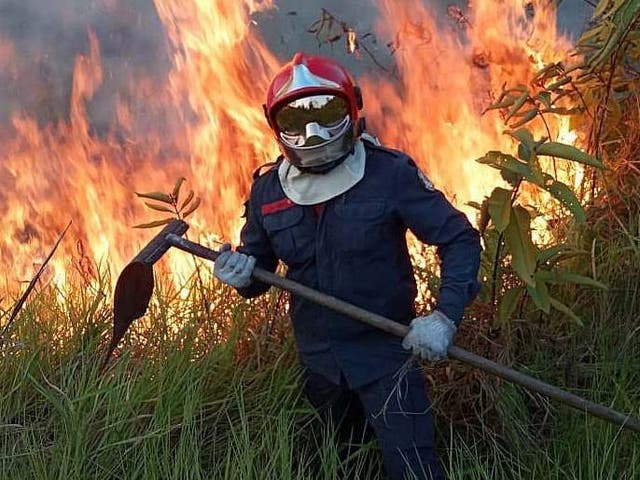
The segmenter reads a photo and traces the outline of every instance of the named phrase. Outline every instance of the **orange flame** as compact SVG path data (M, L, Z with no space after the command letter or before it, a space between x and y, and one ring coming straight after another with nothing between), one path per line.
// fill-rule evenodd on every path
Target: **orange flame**
M357 37L356 33L353 29L348 29L347 34L346 41L347 47L347 51L352 54L356 52L358 48Z
M475 2L471 25L466 30L467 41L463 41L458 30L447 31L436 24L436 16L418 0L398 3L391 0L380 0L380 30L387 37L395 37L396 58L399 71L399 84L395 85L385 80L366 78L364 93L376 92L365 99L367 114L384 143L395 146L412 154L438 187L444 190L462 209L469 200L481 200L499 181L499 176L489 168L478 165L473 160L490 150L512 151L514 143L502 132L507 128L495 112L481 116L505 83L512 85L529 83L537 69L545 62L560 61L571 47L568 40L557 36L555 29L555 11L550 7L536 14L533 21L527 21L521 2ZM541 124L534 133L539 137L548 135ZM552 121L551 128L558 134L561 120ZM497 8L505 10L497 15Z
M57 283L63 284L68 273L79 270L84 277L92 276L89 259L109 263L117 271L151 236L150 231L132 231L130 226L149 218L149 214L133 196L133 192L170 188L177 176L185 176L204 203L189 221L205 242L211 231L237 241L243 202L246 198L253 168L275 157L277 150L260 108L269 80L281 63L253 30L250 13L273 7L271 0L244 0L242 6L227 0L153 0L171 45L173 65L165 90L158 92L153 83L138 78L137 93L153 108L170 110L177 119L170 127L163 125L141 139L133 135L134 108L123 98L117 104L117 128L130 134L124 140L112 134L103 139L92 133L85 106L101 85L102 73L98 41L91 32L89 53L76 59L69 119L41 128L35 119L15 112L10 125L0 125L0 132L9 139L0 152L0 211L5 224L0 236L0 259L7 266L3 280L12 291L31 274L70 218L74 223L61 249L51 267ZM472 161L489 150L513 148L510 140L501 133L505 127L497 114L480 115L504 83L528 83L537 68L566 54L571 44L555 32L555 11L546 3L531 2L536 14L528 16L519 2L478 1L465 24L465 40L459 28L448 30L436 24L435 16L418 0L402 2L379 0L379 34L395 40L398 82L384 75L362 79L367 117L384 144L409 152L439 187L462 208L467 200L480 200L498 181L494 172ZM0 69L11 69L16 59L10 40L0 37ZM171 256L171 269L188 273L192 267L183 255ZM560 120L550 123L553 134L572 135ZM355 50L355 31L349 44Z
M166 27L174 49L174 70L170 78L170 91L175 102L180 103L185 98L198 119L194 124L185 123L187 132L190 167L195 190L215 209L215 213L204 218L196 217L194 223L203 229L217 231L228 235L239 227L241 220L238 213L247 193L251 179L249 173L252 169L274 157L277 150L260 108L268 84L279 63L258 38L250 33L247 12L225 0L207 0L195 1L190 4L176 0L156 0L156 7ZM249 1L247 5L252 11L260 6L266 7L266 2Z

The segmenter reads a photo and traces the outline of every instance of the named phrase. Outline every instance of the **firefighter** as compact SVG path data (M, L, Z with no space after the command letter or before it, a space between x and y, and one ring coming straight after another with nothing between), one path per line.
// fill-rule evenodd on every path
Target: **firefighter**
M280 260L286 265L288 278L411 327L404 340L293 295L289 308L300 361L304 372L304 390L311 403L345 432L345 428L366 425L374 431L382 451L385 468L390 479L403 479L410 470L418 478L445 478L435 452L432 418L423 375L417 365L406 371L413 355L432 361L444 359L461 320L464 307L477 295L480 248L479 235L462 213L453 207L406 154L383 146L363 131L361 93L348 72L332 59L299 53L274 76L263 108L282 154L266 173L256 172L246 208L246 222L241 232L241 246L234 252L227 243L215 263L214 273L222 282L234 286L246 299L265 293L270 286L250 278L255 265L273 272ZM441 281L435 310L425 316L416 316L414 303L417 291L406 240L408 229L423 243L436 246L441 265Z

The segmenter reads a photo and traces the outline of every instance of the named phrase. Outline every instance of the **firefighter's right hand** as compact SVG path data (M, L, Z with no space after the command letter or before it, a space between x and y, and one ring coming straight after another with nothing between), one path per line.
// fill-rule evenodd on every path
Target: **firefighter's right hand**
M413 353L423 359L431 361L438 361L447 358L447 353L457 329L456 325L441 311L436 310L429 315L418 317L412 320L409 331L404 338L401 345L406 349L411 349Z
M214 266L214 275L221 281L236 288L243 288L249 286L252 281L251 277L256 262L256 258L236 251L233 251L230 244L226 243L221 246L219 255L215 261Z

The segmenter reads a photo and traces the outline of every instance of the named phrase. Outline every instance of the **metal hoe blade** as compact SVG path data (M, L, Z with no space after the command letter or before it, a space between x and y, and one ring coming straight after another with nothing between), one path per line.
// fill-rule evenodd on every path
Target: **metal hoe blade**
M114 298L114 319L112 339L104 361L103 368L122 338L133 321L143 316L147 309L154 287L153 266L137 262L128 264L119 277L116 286Z
M113 352L131 324L146 313L154 287L153 266L171 246L166 239L168 235L173 234L179 236L184 234L189 227L183 220L175 220L166 226L122 271L116 283L114 298L114 319L112 339L102 365L103 370Z

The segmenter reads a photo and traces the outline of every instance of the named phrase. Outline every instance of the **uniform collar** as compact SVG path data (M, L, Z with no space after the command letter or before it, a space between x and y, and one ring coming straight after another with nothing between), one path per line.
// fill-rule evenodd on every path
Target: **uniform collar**
M278 173L281 186L286 196L298 205L312 205L324 202L344 193L357 184L364 176L366 160L366 152L363 142L359 140L354 144L354 151L344 161L328 172L321 174L306 173L301 171L285 159L279 164Z

